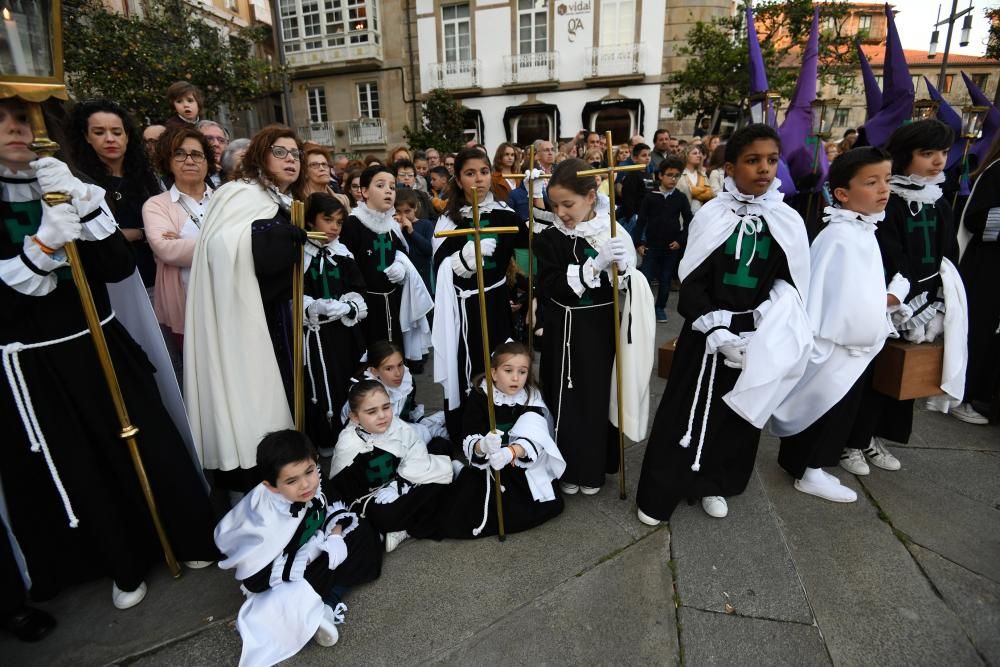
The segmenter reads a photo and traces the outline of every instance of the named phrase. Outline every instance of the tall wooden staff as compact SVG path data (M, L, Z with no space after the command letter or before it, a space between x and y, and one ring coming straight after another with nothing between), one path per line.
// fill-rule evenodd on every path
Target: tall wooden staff
M619 294L619 279L617 262L612 261L611 266L611 278L613 294L613 325L614 329L617 407L619 452L619 496L623 501L626 497L623 420L623 382L621 357ZM611 132L607 130L606 135L608 167L578 171L577 178L601 175L609 179L610 218L611 238L615 238L617 230L615 195L615 178L618 173L647 170L647 165L640 164L621 166L616 166Z
M533 355L534 321L533 307L534 301L533 279L534 273L533 238L534 234L534 203L532 193L535 180L550 178L550 174L546 174L536 177L532 175L535 165L534 144L529 147L528 177L523 174L501 174L505 178L514 180L524 179L528 197L528 300L526 316L526 324L528 328L528 343L529 355Z
M475 247L477 280L478 284L481 333L486 389L486 399L489 423L491 433L497 433L493 400L493 388L490 370L491 353L486 306L486 292L484 278L483 258L481 250L481 236L483 231L480 225L480 216L477 190L472 189L472 215L473 227L469 229L458 229L436 232L435 237L443 238L457 236L471 236ZM498 470L492 470L494 484L498 523L498 537L501 542L506 539L503 515L501 482ZM491 234L515 234L521 231L516 227L491 227L486 231Z
M49 138L40 102L50 98L67 99L63 75L61 32L61 2L53 0L47 27L52 46L52 54L31 52L29 44L20 40L8 44L14 65L14 72L0 72L0 98L18 98L25 103L33 135L31 150L39 157L52 157L59 149L59 145ZM70 242L63 246L79 296L85 318L120 426L119 437L125 441L171 575L176 578L181 575L181 570L163 526L135 437L140 430L132 423L128 414L92 294L76 243ZM43 193L43 200L46 205L53 206L72 201L68 193ZM28 61L37 66L37 72L47 65L47 72L43 74L29 74L25 65ZM21 26L16 26L18 14L13 14L9 19L13 33L19 33ZM51 60L44 62L45 56L50 56Z
M304 245L299 250L298 259L292 267L292 336L293 348L292 352L293 376L293 400L294 422L296 430L304 433L305 425L304 364L304 287ZM293 200L290 211L292 224L300 229L305 229L305 203L299 200ZM320 232L307 232L307 238L326 242L327 236Z

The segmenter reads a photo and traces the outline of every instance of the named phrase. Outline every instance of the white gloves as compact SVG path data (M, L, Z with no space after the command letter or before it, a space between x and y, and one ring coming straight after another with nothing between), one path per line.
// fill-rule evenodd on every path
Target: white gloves
M70 241L74 241L81 236L83 229L80 219L74 207L70 204L60 204L56 206L42 205L42 219L38 230L35 235L38 241L53 250L57 250Z
M306 315L312 319L316 319L325 314L326 308L322 300L318 299L312 299L307 295L304 299L311 299L309 302L305 304L305 309Z
M498 432L490 432L481 439L478 446L482 453L486 457L498 451L502 446L502 433Z
M512 447L504 447L488 455L489 465L495 470L499 470L508 465L512 462L514 457Z
M401 261L396 261L385 269L384 272L389 281L396 284L399 284L405 281L406 275L406 271Z
M527 170L524 174L526 186L526 190L530 182L530 190L531 198L543 199L546 186L546 181L542 177L545 173L540 169Z
M400 496L405 495L412 488L408 483L397 481L388 484L376 491L374 497L375 503L379 505L384 504L390 504L398 500Z
M469 267L475 268L476 264L476 260L475 245L473 241L469 241L463 247L461 251L462 261ZM497 239L493 238L481 239L480 244L481 252L484 257L489 257L494 254L497 246Z
M743 368L743 364L745 353L745 349L747 341L725 329L716 329L709 334L706 338L706 351L712 353L721 352L726 358L724 363L728 366L734 368Z
M944 333L944 314L938 311L931 320L927 324L925 328L925 342L932 342Z
M326 316L331 319L336 319L348 314L351 309L349 305L337 299L323 299L324 307L324 311Z
M605 270L614 262L618 263L619 269L624 270L627 255L625 241L621 238L615 237L607 240L600 249L597 256L593 260L595 268L599 271Z
M64 193L70 195L73 200L87 199L88 188L81 180L75 177L65 163L53 157L45 157L31 162L31 167L35 170L39 185L43 193Z

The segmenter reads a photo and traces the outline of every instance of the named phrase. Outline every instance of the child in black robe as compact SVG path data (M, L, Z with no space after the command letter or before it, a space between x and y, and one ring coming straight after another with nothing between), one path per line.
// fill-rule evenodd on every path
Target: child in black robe
M445 402L449 431L456 442L460 440L462 405L471 390L471 378L484 372L480 313L474 243L471 235L434 238L434 268L436 279L434 330L434 378L445 387ZM494 200L491 190L491 161L479 149L465 149L456 156L455 179L451 181L447 212L439 217L434 232L473 227L471 204L473 189L478 197L481 227L514 227L520 230L517 234L481 235L488 336L491 341L506 341L513 333L512 315L506 285L507 268L516 248L527 246L527 228L516 213L504 203Z
M433 536L438 503L453 476L452 462L447 454L431 452L410 426L394 416L391 402L383 386L375 380L362 380L351 387L348 398L351 421L341 433L331 462L330 477L333 486L355 512L370 520L377 530L385 535L385 548L387 552L394 550L401 542L411 536L420 538Z
M750 350L758 329L767 324L767 312L796 289L800 296L809 292L809 245L801 218L783 202L776 176L780 150L778 134L767 125L753 124L735 133L726 145L726 183L724 191L701 208L690 224L689 242L680 266L681 286L678 309L686 320L677 344L668 382L654 421L643 462L637 493L638 519L652 526L669 519L679 501L701 499L703 509L711 516L721 518L729 512L725 497L742 494L752 474L761 429L736 410L730 396L751 358L776 368L778 356L795 350L770 349ZM805 342L806 353L813 337L802 310ZM763 391L749 400L763 404ZM765 337L756 343L768 345Z
M563 501L556 483L566 465L551 435L547 408L531 378L531 358L525 345L518 342L508 342L497 346L491 358L491 372L496 432L490 432L485 380L478 385L465 404L463 423L463 451L468 462L451 486L447 501L442 503L439 530L442 537L465 539L497 534L498 530L493 470L500 472L505 533L513 533L528 530L560 514L563 509Z
M306 407L307 430L323 456L331 456L342 426L340 414L345 403L351 378L366 351L364 338L357 324L367 316L367 306L362 294L365 288L361 273L351 253L339 240L345 212L337 198L325 193L316 193L310 196L306 213L307 227L327 234L328 243L322 244L310 240L305 247L307 257L304 281L305 339L307 373L311 392Z
M381 571L382 553L379 538L372 526L321 490L321 472L316 451L307 436L291 429L267 434L257 448L257 467L265 479L241 500L220 522L214 531L217 545L227 558L219 563L223 569L236 568L236 576L248 596L238 615L237 626L243 641L241 664L274 664L294 655L313 637L321 646L332 646L339 638L337 624L343 622L342 596L346 588L377 579Z
M894 162L890 196L884 221L878 226L876 233L887 279L898 274L904 279L902 288L890 288L896 306L893 320L902 337L912 343L929 343L944 334L946 317L953 317L965 324L966 312L957 302L947 303L943 274L949 273L946 262L959 286L962 282L957 273L958 249L951 208L943 195L940 185L944 179L944 168L954 137L952 129L935 118L906 125L894 131L886 147ZM912 428L914 400L896 400L871 389L860 418L867 422L872 437L843 451L841 466L859 476L869 473L869 463L887 471L900 470L901 462L887 449L884 440L908 443ZM951 388L960 402L964 390L964 373L959 388ZM942 388L947 390L948 381L942 377ZM944 343L957 343L957 335ZM963 339L961 357L965 356L965 343Z

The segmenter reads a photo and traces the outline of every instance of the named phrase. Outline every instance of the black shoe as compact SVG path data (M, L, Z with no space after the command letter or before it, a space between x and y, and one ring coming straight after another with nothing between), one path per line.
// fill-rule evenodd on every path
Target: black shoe
M39 641L49 634L56 624L55 619L45 611L33 607L23 606L17 611L2 620L2 627L12 633L20 640L26 642L35 642Z

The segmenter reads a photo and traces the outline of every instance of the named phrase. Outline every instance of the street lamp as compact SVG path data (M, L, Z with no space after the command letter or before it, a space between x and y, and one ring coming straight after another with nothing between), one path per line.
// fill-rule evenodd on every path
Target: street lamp
M18 99L24 103L33 135L31 149L38 157L50 157L58 151L59 146L48 137L41 103L52 98L68 99L63 76L61 17L61 0L0 0L0 16L3 20L3 31L0 35L0 99ZM63 246L79 296L84 314L121 428L118 435L126 444L171 573L176 577L180 576L181 570L164 530L139 450L136 435L139 430L131 423L87 278L76 243L72 241ZM44 205L56 205L71 202L70 195L59 192L43 193Z
M933 27L930 44L928 50L928 59L936 58L940 32L938 28L947 23L947 30L942 61L937 84L939 90L944 90L944 86L951 41L955 22L961 17L965 17L961 28L960 39L960 46L964 47L968 45L972 24L972 17L973 5L971 0L969 7L959 12L958 7L958 0L953 0L950 14L945 19L941 20L941 5L939 5L937 20Z
M834 118L841 102L839 99L823 99L817 98L811 104L811 134L815 143L814 155L812 163L812 173L815 178L818 167L820 149L824 142L832 136ZM810 189L805 220L810 220L816 186L815 182Z
M915 122L917 121L931 119L936 117L939 106L937 101L930 99L922 99L915 102L913 106L913 110L911 116L911 120Z
M781 97L780 93L770 90L752 94L749 98L752 123L763 123L773 127L777 126L777 114L780 103Z
M962 108L960 137L965 140L959 175L961 186L961 179L967 177L968 166L967 159L971 142L979 136L989 107L985 106L967 105ZM957 202L957 196L962 187L958 187L953 197L952 208L955 209Z

